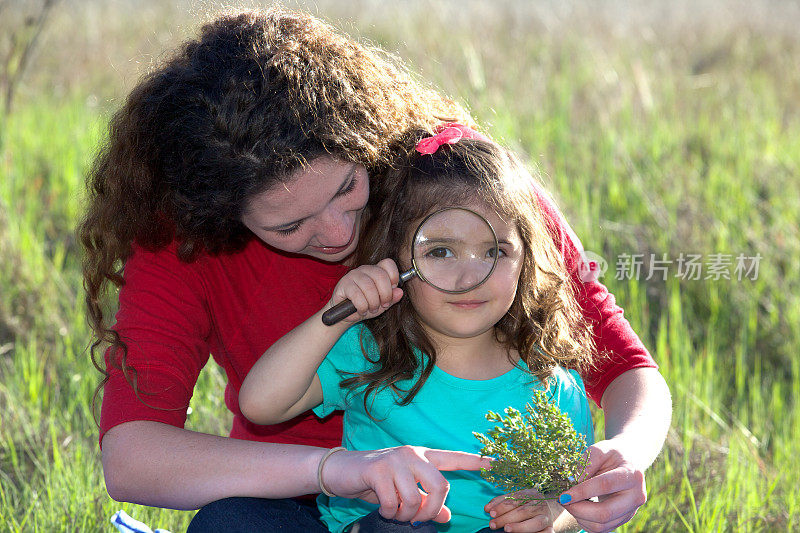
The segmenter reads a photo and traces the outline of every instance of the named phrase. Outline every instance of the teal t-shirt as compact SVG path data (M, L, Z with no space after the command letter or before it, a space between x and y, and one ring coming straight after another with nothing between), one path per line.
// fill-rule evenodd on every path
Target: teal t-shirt
M487 433L497 423L486 421L485 414L490 410L500 413L510 406L524 412L525 404L530 402L533 390L543 388L540 382L522 366L490 380L468 380L453 376L436 367L411 403L404 406L397 405L397 398L391 390L385 389L369 397L371 420L364 408L363 387L354 391L338 387L340 381L355 373L373 369L374 365L362 354L362 343L374 361L376 348L374 339L366 327L357 325L347 330L330 352L317 371L323 390L323 403L313 410L317 416L324 417L336 410L344 410L343 446L350 450L368 450L407 445L480 453L481 445L471 432ZM442 472L451 485L445 504L452 510L452 518L448 524L437 524L438 530L459 533L475 532L488 526L490 518L483 510L486 503L503 492L481 478L479 471ZM570 416L577 431L586 437L587 446L594 442L590 411L583 384L577 373L558 368L554 371L553 400L561 410ZM379 507L361 500L320 495L318 502L323 521L332 532L341 532L354 522ZM396 383L401 390L409 390L415 379Z

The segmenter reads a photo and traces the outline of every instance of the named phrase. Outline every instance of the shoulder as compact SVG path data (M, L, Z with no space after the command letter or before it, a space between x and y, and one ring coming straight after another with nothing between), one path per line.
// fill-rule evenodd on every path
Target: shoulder
M175 243L157 249L149 249L134 243L132 250L132 255L125 261L123 273L125 284L123 291L141 287L156 291L162 288L178 291L185 287L196 290L200 289L199 276L199 264L195 262L189 262L181 260L178 255Z
M115 329L126 332L127 337L132 338L134 331L144 331L143 325L147 324L147 331L167 331L205 335L208 331L207 292L196 264L183 261L179 258L175 246L171 245L153 250L134 244L131 255L125 262L123 272L124 283L119 292L119 308L117 312Z
M591 422L591 414L587 394L582 379L576 371L557 367L553 374L556 383L550 386L554 389L554 395L561 410L569 414L578 430L588 439L592 439ZM591 444L592 440L586 440Z
M276 254L254 240L239 252L213 255L203 251L190 259L181 258L178 252L178 243L174 241L167 245L158 249L149 249L134 243L132 250L132 254L125 263L124 270L126 281L140 277L151 278L179 278L182 284L196 285L215 277L235 278L240 276L242 270L257 270L263 273L273 270L276 262L273 258Z
M132 246L132 253L125 264L125 270L136 269L136 270L143 269L148 265L158 265L182 268L190 266L191 262L182 261L178 256L177 248L178 244L174 241L169 244L161 248L153 249L145 247L134 242Z
M586 402L587 395L584 383L577 371L573 370L568 370L558 366L553 370L551 386L557 396L562 401L575 401Z
M535 181L533 183L533 192L543 217L545 225L555 243L567 260L570 260L569 256L582 249L581 242L567 221L550 192L546 190L542 184Z
M583 389L585 388L584 383L578 372L572 369L566 369L560 366L556 366L553 371L552 377L560 389L574 388Z

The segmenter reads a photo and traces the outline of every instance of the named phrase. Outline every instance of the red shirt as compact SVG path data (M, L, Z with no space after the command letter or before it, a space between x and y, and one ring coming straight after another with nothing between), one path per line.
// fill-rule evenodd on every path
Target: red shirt
M109 367L111 375L104 389L100 426L100 440L111 427L132 420L152 420L183 428L189 403L198 375L210 355L224 369L228 381L225 393L225 403L234 416L230 437L250 440L334 447L341 443L341 415L335 414L320 421L310 412L279 425L261 426L250 423L239 411L238 392L249 369L271 344L319 310L329 299L336 282L348 270L344 266L327 264L302 256L280 254L254 238L242 252L217 256L203 255L191 264L178 260L173 245L153 253L136 246L124 269L125 284L120 290L116 329L128 346L128 363L136 369L140 393L138 399L120 371ZM578 289L578 300L586 317L592 321L598 350L612 352L615 357L602 359L597 368L584 377L588 394L598 405L608 384L622 373L636 367L658 367L605 287L598 281L583 283L578 275L582 246L551 201L540 195L547 223Z

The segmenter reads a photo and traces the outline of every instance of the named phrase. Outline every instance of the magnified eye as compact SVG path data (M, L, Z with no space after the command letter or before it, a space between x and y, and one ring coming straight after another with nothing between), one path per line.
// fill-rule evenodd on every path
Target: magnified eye
M442 259L454 257L453 251L448 248L440 246L433 248L426 252L425 256L436 259Z
M497 253L498 258L499 257L504 257L506 254L502 249L493 247L489 249L486 253L486 257L489 258L494 258Z

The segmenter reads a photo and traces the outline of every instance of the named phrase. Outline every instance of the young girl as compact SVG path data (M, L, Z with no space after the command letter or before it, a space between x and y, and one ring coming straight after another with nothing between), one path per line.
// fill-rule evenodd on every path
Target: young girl
M493 424L484 419L488 409L500 412L510 405L523 411L535 388L545 388L591 445L593 432L583 384L576 371L591 365L593 349L588 326L583 322L562 261L543 222L531 177L511 154L474 131L452 123L433 136L415 133L416 149L382 181L392 194L372 193L382 200L364 234L357 261L362 265L341 278L328 305L268 349L245 378L239 397L241 411L256 424L276 424L311 408L321 418L340 408L345 411L343 445L348 450L365 450L405 445L479 452L480 445L471 432L486 432ZM483 284L463 294L444 293L416 277L398 289L399 268L406 271L411 265L411 243L416 227L425 216L446 207L466 207L483 216L493 226L499 245L495 269ZM562 530L571 519L562 508L551 513L546 505L511 505L475 471L446 472L450 487L444 512L453 514L444 531L468 532L505 526L505 531L539 531L554 526ZM319 465L320 507L324 521L331 531L418 531L420 526L435 531L440 525L413 523L419 507L438 503L425 501L426 479L419 479L423 492L394 495L395 486L389 478L379 497L382 507L359 500L336 497L326 490L326 481L337 474L324 468L325 459ZM358 311L335 326L323 325L321 314L347 297ZM440 246L435 253L448 254Z

